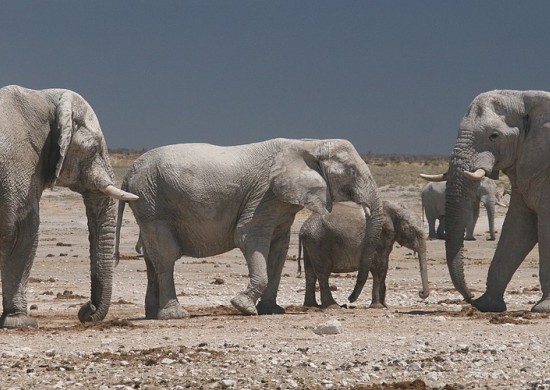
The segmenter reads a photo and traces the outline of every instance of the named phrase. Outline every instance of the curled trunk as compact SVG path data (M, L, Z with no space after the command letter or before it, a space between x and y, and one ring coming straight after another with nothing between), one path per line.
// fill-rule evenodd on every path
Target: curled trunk
M102 320L106 316L110 306L112 295L112 285L114 256L115 216L115 201L109 197L98 191L91 191L83 194L88 222L90 249L91 291L91 299L80 309L78 317L81 322L94 322Z

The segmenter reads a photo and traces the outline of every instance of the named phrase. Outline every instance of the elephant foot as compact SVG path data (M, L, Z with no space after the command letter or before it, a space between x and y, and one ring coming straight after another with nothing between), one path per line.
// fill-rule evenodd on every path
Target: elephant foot
M472 304L479 310L483 312L503 312L507 310L506 304L502 297L498 299L495 299L487 295L485 292L482 296L474 300Z
M190 316L188 312L176 301L171 301L162 309L158 311L156 319L162 320L175 319L179 319L186 318Z
M536 305L532 307L531 311L533 312L544 313L550 313L550 296L548 297L543 297Z
M472 236L473 237L465 237L464 240L467 241L476 241L476 238Z
M269 302L261 301L257 304L256 308L259 315L274 314L283 314L285 313L285 309L274 302Z
M258 315L258 312L256 308L255 303L250 297L243 293L239 293L230 301L233 306L239 310L242 314L249 315Z
M309 300L305 300L303 304L303 306L310 307L320 307L320 306L315 299L314 301Z
M370 303L369 308L376 309L383 309L387 308L387 305L385 303L377 302L371 302L371 305Z
M494 237L489 237L488 236L487 241L494 241L497 239Z
M24 328L28 327L37 328L38 324L37 320L23 313L18 313L14 314L3 314L0 318L0 328Z

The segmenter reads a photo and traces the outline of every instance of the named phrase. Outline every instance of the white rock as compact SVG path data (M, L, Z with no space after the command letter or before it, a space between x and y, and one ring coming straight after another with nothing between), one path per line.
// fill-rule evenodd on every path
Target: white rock
M314 334L315 333L319 335L328 335L339 334L343 332L342 326L340 322L338 320L334 319L326 322L317 326L314 330Z
M236 385L236 381L234 380L229 379L225 379L220 381L221 386L225 389L226 388L234 387Z

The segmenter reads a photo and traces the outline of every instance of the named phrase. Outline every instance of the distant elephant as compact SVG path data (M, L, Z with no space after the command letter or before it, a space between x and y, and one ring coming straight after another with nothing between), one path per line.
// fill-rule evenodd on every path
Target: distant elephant
M26 288L38 241L39 215L39 203L43 189L57 185L64 186L82 194L88 219L91 265L91 300L80 309L78 316L81 322L102 320L106 316L111 302L115 219L115 203L111 198L130 200L135 199L135 195L123 192L113 186L114 177L105 142L97 117L88 103L80 96L74 92L62 89L31 90L16 86L9 86L0 88L0 265L2 284L3 313L0 319L0 328L37 327L37 321L27 315Z
M446 257L453 284L466 300L482 311L495 312L506 311L504 292L515 271L535 245L539 244L541 299L531 309L536 312L550 312L550 192L550 93L542 91L526 91L496 90L478 95L470 105L461 122L456 143L449 161L449 169L446 175L447 182L446 201ZM463 242L463 232L468 220L464 212L474 197L482 177L498 178L500 170L510 178L512 190L509 207L502 229L498 244L488 272L486 292L474 301L464 279Z
M300 260L303 247L306 286L304 306L318 306L315 295L315 286L318 279L322 307L338 307L332 295L329 285L329 277L331 273L357 272L363 251L367 248L365 229L365 215L361 207L352 202L334 203L332 212L328 215L312 214L302 225L299 236L298 268L301 273ZM372 297L371 308L387 307L385 300L386 288L385 280L387 273L390 254L395 242L418 253L421 277L423 289L418 293L423 300L429 296L429 286L427 270L426 241L421 222L417 215L400 205L383 200L383 214L384 218L380 240L376 243L375 256L371 265L371 272L373 276Z
M445 239L445 196L446 180L439 182L430 182L424 186L421 192L422 208L428 222L429 232L428 237L431 239L436 238L441 239ZM485 176L482 180L477 190L475 199L472 204L472 210L471 217L466 226L466 234L465 239L472 241L476 239L473 234L480 212L480 202L484 205L486 209L489 227L489 236L488 240L495 241L495 229L494 225L495 213L495 205L506 207L500 200L500 194L498 193L496 183ZM440 220L436 231L435 227L436 220Z
M343 140L304 140L275 139L252 144L224 147L206 144L184 144L161 147L147 152L135 161L125 177L122 188L137 194L141 199L129 204L139 226L148 279L145 306L146 317L159 319L182 318L188 315L177 300L173 276L175 261L182 256L201 257L217 255L239 247L246 258L250 276L248 287L232 299L231 303L242 313L251 315L284 313L284 309L276 304L277 292L288 248L291 227L296 213L304 207L322 215L331 211L333 202L352 200L369 209L372 216L368 222L367 243L376 243L382 227L382 207L377 188L369 169L350 142ZM359 277L366 281L374 251L370 250L362 260ZM119 205L116 253L124 204Z

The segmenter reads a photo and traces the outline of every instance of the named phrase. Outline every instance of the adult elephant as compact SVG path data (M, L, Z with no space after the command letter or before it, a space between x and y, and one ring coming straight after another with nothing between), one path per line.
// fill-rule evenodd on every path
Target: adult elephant
M137 194L141 199L129 204L139 226L148 279L145 306L146 317L159 319L182 318L188 315L177 300L173 276L175 261L182 256L201 257L217 255L239 247L246 258L250 276L248 287L232 299L231 303L242 313L251 315L284 313L284 309L276 304L277 292L288 248L291 227L296 213L304 207L322 215L331 211L333 202L351 200L370 210L366 240L374 249L382 228L382 207L377 188L369 169L350 142L343 140L306 140L275 139L252 144L224 147L207 144L183 144L166 146L149 151L136 160L125 177L122 188ZM358 278L367 278L374 251L369 249L365 254L360 267ZM120 203L117 230L117 251L124 203Z
M300 258L303 247L306 286L305 291L304 306L318 306L315 295L315 285L318 280L322 307L339 307L333 297L329 285L330 273L344 273L357 271L365 246L365 215L360 206L350 202L341 202L334 205L332 212L328 215L313 214L304 222L299 233L298 272L301 272ZM370 270L373 277L371 308L387 307L385 300L386 292L385 281L389 264L389 257L395 242L418 253L422 287L419 294L422 299L429 297L429 285L427 269L427 255L425 235L421 221L416 214L399 204L383 200L383 211L384 217L381 235L375 249L376 254Z
M475 226L479 217L481 204L483 204L486 210L489 228L489 236L486 240L495 241L495 229L494 225L495 213L495 206L507 207L500 200L500 194L498 193L496 183L485 176L481 181L472 204L472 208L471 217L466 225L466 234L465 239L471 241L475 240L474 233ZM428 238L432 239L435 238L444 239L445 235L445 198L446 180L439 182L431 182L425 185L421 192L422 208L428 222L429 232ZM437 230L435 229L436 220L440 220Z
M458 137L450 159L447 175L446 214L446 256L453 284L466 300L482 311L499 312L507 310L503 296L506 288L516 270L535 245L539 244L539 274L542 293L541 300L531 308L536 312L550 312L550 223L550 166L550 93L542 91L526 91L496 90L478 95L470 105L461 122ZM463 233L467 220L465 213L482 177L487 176L494 179L498 177L500 170L509 177L512 188L510 203L497 247L488 272L486 292L474 301L464 279L463 264Z
M43 189L57 185L64 186L82 194L88 219L91 265L91 300L80 309L78 316L81 322L102 320L106 315L111 301L114 235L115 231L115 203L111 198L131 200L136 196L121 191L113 186L114 180L105 142L96 115L88 103L80 96L74 92L62 89L32 90L16 86L8 86L0 89L0 262L2 285L3 312L0 318L0 327L11 328L37 326L37 321L27 315L26 288L38 241L39 213L39 203Z

